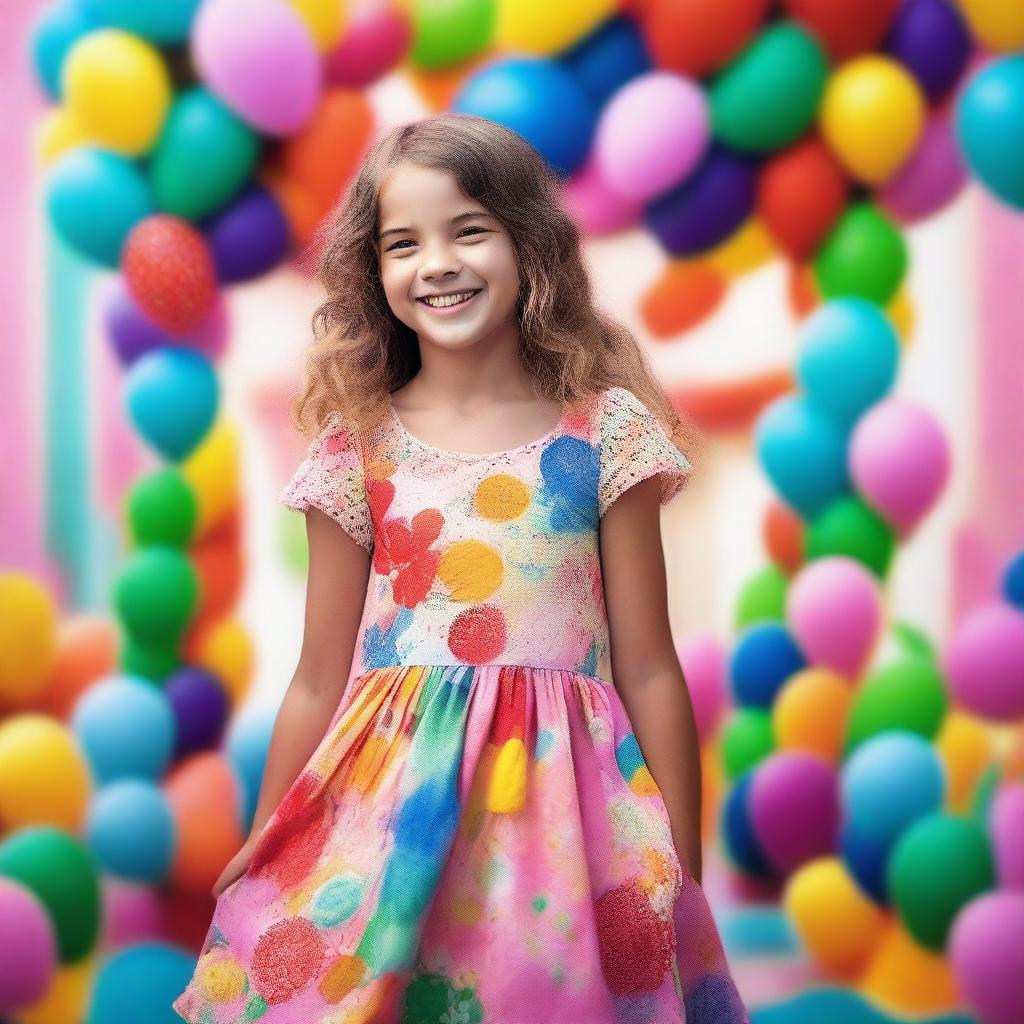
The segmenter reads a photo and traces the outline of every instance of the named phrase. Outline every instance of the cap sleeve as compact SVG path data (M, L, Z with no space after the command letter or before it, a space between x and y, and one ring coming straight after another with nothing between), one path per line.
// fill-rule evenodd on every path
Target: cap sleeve
M672 440L659 418L626 388L616 387L605 391L601 415L601 451L598 496L599 515L603 516L615 499L632 486L656 474L661 474L661 504L665 504L680 491L692 471L692 465Z
M337 521L348 534L362 546L372 552L374 541L374 529L366 495L362 457L355 433L349 427L341 413L334 412L322 431L310 442L306 455L281 493L280 501L287 506L305 512L311 505L317 507Z

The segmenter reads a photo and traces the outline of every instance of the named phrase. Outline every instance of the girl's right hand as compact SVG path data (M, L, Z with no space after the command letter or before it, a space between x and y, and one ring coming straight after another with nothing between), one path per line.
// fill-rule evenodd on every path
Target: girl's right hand
M211 890L211 894L216 899L235 881L245 872L253 853L258 836L250 836L224 869Z

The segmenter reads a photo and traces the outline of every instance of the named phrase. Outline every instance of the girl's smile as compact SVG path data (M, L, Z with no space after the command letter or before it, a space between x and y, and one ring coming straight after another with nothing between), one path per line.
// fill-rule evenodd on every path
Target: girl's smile
M448 316L460 312L469 306L482 289L472 289L461 292L453 293L447 293L438 298L421 296L417 300L434 314Z

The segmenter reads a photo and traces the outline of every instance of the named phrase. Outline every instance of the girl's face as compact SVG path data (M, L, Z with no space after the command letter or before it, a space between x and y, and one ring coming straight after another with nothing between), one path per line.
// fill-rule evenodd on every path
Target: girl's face
M382 283L390 308L421 340L449 348L469 347L484 338L494 338L513 325L520 280L512 241L504 225L477 202L463 194L451 173L402 162L385 177L380 191L378 248ZM471 292L473 296L457 295L458 304L434 309L423 301L426 296Z

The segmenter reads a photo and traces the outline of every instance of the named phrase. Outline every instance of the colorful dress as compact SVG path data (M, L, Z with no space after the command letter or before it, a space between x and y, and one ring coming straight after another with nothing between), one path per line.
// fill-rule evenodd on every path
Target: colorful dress
M654 416L630 391L615 387L565 406L558 426L536 441L499 453L471 454L435 448L409 434L394 410L366 436L350 429L339 413L321 431L281 496L287 506L321 508L372 554L372 568L347 689L321 742L266 824L247 870L220 895L193 979L172 1007L191 1024L739 1024L747 1023L704 892L680 867L664 801L647 767L611 677L598 533L599 518L624 489L660 473L662 503L680 491L691 468Z

